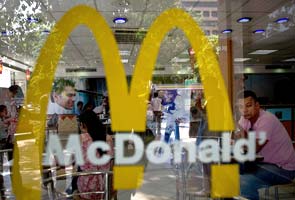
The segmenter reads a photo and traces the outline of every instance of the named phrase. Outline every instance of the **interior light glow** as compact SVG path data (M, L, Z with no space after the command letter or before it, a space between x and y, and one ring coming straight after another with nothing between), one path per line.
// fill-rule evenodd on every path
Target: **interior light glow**
M117 17L113 19L113 22L116 24L123 24L127 22L128 21L127 18L123 17Z
M120 55L125 56L129 56L131 52L128 50L120 50Z
M280 18L275 21L275 22L279 24L288 22L290 20L288 18L284 17L285 18Z
M29 23L38 23L40 21L39 18L32 17L28 17L27 20Z
M238 23L247 23L251 21L253 19L249 17L243 17L237 20Z
M264 33L266 31L263 29L258 29L252 32L255 34Z
M252 58L234 58L234 62L243 62L251 59Z
M231 29L226 29L224 30L220 33L227 34L233 32L233 30Z
M295 62L295 58L288 58L290 59L281 60L284 62Z
M43 29L42 34L50 34L50 31L48 30L44 30Z
M121 59L121 61L124 65L125 64L129 62L128 59Z
M264 55L272 53L277 51L279 50L258 50L254 51L248 54L262 55Z
M1 36L10 36L14 35L14 32L12 31L1 31Z

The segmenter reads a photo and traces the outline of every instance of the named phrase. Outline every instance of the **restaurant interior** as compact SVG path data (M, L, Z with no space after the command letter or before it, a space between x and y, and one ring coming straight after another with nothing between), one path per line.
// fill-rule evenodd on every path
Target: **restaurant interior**
M81 175L75 163L65 166L52 162L50 166L42 165L42 157L46 152L46 145L51 144L52 135L58 135L62 148L69 148L69 138L73 135L81 134L81 123L78 116L89 106L97 115L105 133L115 140L115 135L122 133L129 133L140 136L147 145L151 140L165 141L170 118L165 114L158 117L148 115L152 99L159 97L162 101L162 112L174 115L174 124L177 118L177 128L172 130L168 140L171 145L178 140L195 144L202 118L208 119L206 115L198 115L192 107L199 106L205 109L210 97L209 85L203 84L214 85L214 80L207 78L212 75L219 80L215 86L222 91L224 86L234 125L228 131L237 130L240 116L237 104L237 94L243 90L253 90L256 94L261 108L274 114L284 126L295 149L295 0L107 0L0 0L0 104L4 104L8 99L9 88L13 85L18 85L23 92L16 97L18 114L15 120L17 125L14 144L14 156L12 160L10 153L13 149L1 148L0 169L0 199L16 199L22 197L21 192L29 199L36 195L40 195L40 199L83 199L79 193L69 193L68 189L73 187L72 179ZM112 184L124 185L113 181L113 169L104 174L105 184L101 199L137 200L224 199L230 197L236 199L246 199L239 195L230 196L215 194L203 190L214 186L213 181L206 177L206 169L201 162L189 163L184 152L181 162L177 163L171 158L160 164L150 162L145 155L135 164L144 166L140 187L114 190ZM63 33L55 26L70 9L79 5L87 5L102 16L113 35L118 49L112 49L112 43L101 42L108 39L109 35L99 22L90 21L101 30L94 30L84 24L74 27L66 39L64 46L60 43L52 44L46 42L48 38L59 40ZM158 29L153 33L149 32L151 25L159 20L159 15L172 8L178 8L191 16L201 31L195 37L201 42L193 47L192 40L185 35L195 26L188 22L186 31L174 26L167 32L162 41L158 42ZM292 184L276 186L259 190L259 199L295 199L295 178ZM136 122L126 122L126 113L118 114L120 106L124 111L139 114L133 118L142 118L140 112L132 111L141 106L147 111L144 130L138 130ZM70 107L60 109L54 105L63 93L59 92L60 83L73 88L73 94L65 95L72 99ZM136 83L144 85L137 88L144 93L139 92L133 104L119 92L137 89ZM65 30L77 21L90 14L82 9L78 16L71 15L72 19L59 26ZM152 63L155 58L151 77L147 79L133 78L137 68L142 71L142 75L150 73L145 63ZM124 150L125 155L134 155L137 145L127 140ZM167 22L173 24L180 16L172 12L166 16ZM125 130L116 125L118 118L131 125ZM141 50L147 36L153 38L147 49ZM37 139L32 142L32 138L21 135L30 131ZM176 108L172 108L163 103L171 100ZM109 63L116 64L118 58L123 65L111 67ZM95 32L100 33L101 45L96 42L97 36ZM26 170L30 162L36 164L31 170ZM38 180L26 181L32 176L40 176ZM210 46L210 55L201 49ZM15 164L14 159L19 159L19 166L12 168ZM127 83L120 82L122 72ZM155 153L159 156L163 153L160 147ZM123 175L125 179L131 178L130 172ZM83 102L83 108L78 108L78 102ZM10 176L19 170L17 177ZM39 152L41 156L36 156L33 151ZM97 19L90 15L87 19ZM43 142L45 146L35 146ZM116 156L111 161L116 163ZM15 180L20 180L18 187ZM223 80L218 79L221 73ZM159 51L153 56L158 47ZM139 104L134 103L138 98ZM40 184L35 187L39 179ZM56 63L54 56L58 57Z

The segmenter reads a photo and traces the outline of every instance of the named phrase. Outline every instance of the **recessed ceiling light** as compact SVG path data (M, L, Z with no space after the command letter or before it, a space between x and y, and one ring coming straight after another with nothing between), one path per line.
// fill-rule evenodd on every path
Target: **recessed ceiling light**
M280 18L275 21L275 22L279 24L288 22L290 20L287 18Z
M172 59L172 63L173 62L181 63L188 62L191 60L188 58L182 58L175 57Z
M255 34L264 33L266 31L263 29L258 29L252 32Z
M128 59L121 59L121 61L124 65L125 64L129 62Z
M252 58L234 58L234 62L243 62L251 59Z
M120 50L120 55L125 56L129 56L131 52L128 50Z
M290 59L281 60L284 62L295 62L295 58L288 58Z
M249 17L243 17L237 20L238 23L247 23L251 21L253 19Z
M1 36L10 36L14 35L14 32L12 31L1 31Z
M264 55L272 53L277 51L279 50L258 50L254 51L248 54Z
M50 31L48 30L44 30L40 33L45 34L50 34Z
M37 23L41 20L38 18L32 17L28 17L27 20L28 22L33 23Z
M233 32L233 30L231 29L226 29L224 30L220 33L227 34Z
M127 22L128 21L127 18L123 17L117 17L113 19L113 22L116 24L123 24Z

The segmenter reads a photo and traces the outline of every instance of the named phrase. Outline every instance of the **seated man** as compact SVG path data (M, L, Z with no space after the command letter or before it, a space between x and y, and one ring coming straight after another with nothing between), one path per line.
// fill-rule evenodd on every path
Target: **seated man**
M292 182L295 176L295 152L290 138L286 130L280 121L271 113L261 109L255 93L251 91L244 91L238 94L238 105L241 116L239 123L241 131L236 135L244 135L246 138L248 131L254 131L257 139L256 146L256 152L264 158L263 162L256 164L254 169L250 173L244 172L240 177L241 195L252 200L259 199L258 189L261 188L279 184L286 184ZM258 144L258 140L260 132L266 132L266 142L262 144Z

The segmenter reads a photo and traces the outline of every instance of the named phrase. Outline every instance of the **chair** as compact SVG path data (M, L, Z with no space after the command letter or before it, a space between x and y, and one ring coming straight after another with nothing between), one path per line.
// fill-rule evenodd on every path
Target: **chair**
M182 150L182 158L180 163L174 163L174 167L176 175L176 199L178 200L182 199L183 200L189 199L205 198L209 198L210 191L209 170L209 164L205 164L200 161L196 154L196 159L197 159L195 163L189 163L188 161L187 154L186 150ZM221 138L216 136L203 136L201 137L196 137L195 139L200 141L208 139L212 139L217 141L220 146ZM191 138L190 140L195 146L196 141Z
M66 171L61 174L57 174L59 173L55 170L62 169L62 167L58 166L52 167L52 166L43 170L43 185L47 191L48 197L51 200L78 197L81 195L92 194L104 194L104 199L107 200L113 199L116 200L117 198L117 192L113 190L112 186L113 186L112 180L113 172L112 172L114 164L114 158L111 158L110 163L110 167L109 169L105 171L101 170L97 171L93 171L77 172L73 171L73 165L67 166L63 169ZM61 186L57 182L59 181L66 180L66 182L72 184L72 178L76 177L77 178L83 176L89 176L92 175L103 175L104 179L104 190L100 191L84 192L76 192L72 194L67 194L61 187L55 186L57 185Z
M293 179L292 183L287 184L275 185L268 188L265 188L259 189L259 194L262 199L272 199L279 200L281 196L282 198L280 199L294 199L295 195L295 179ZM295 145L295 141L292 141L293 145ZM295 149L295 146L294 147Z
M112 177L113 172L111 171L90 171L88 172L81 172L69 173L63 174L48 178L44 180L43 179L43 183L47 189L49 199L51 200L60 199L71 198L77 196L88 194L104 194L104 198L105 200L109 200L113 197L115 200L117 196L112 196L112 191L110 178ZM60 180L64 180L64 179L69 176L76 177L85 176L89 176L90 175L104 175L105 187L103 191L82 192L75 193L71 194L70 195L64 192L59 191L55 188L53 182L55 178L56 181Z
M14 198L14 195L12 194L11 185L11 164L8 159L8 153L12 152L14 150L10 149L2 149L4 150L0 150L0 199L5 199Z
M267 200L272 199L276 200L283 199L294 199L295 195L295 178L292 183L288 184L276 185L266 188L259 189L259 193L260 199L264 199Z

